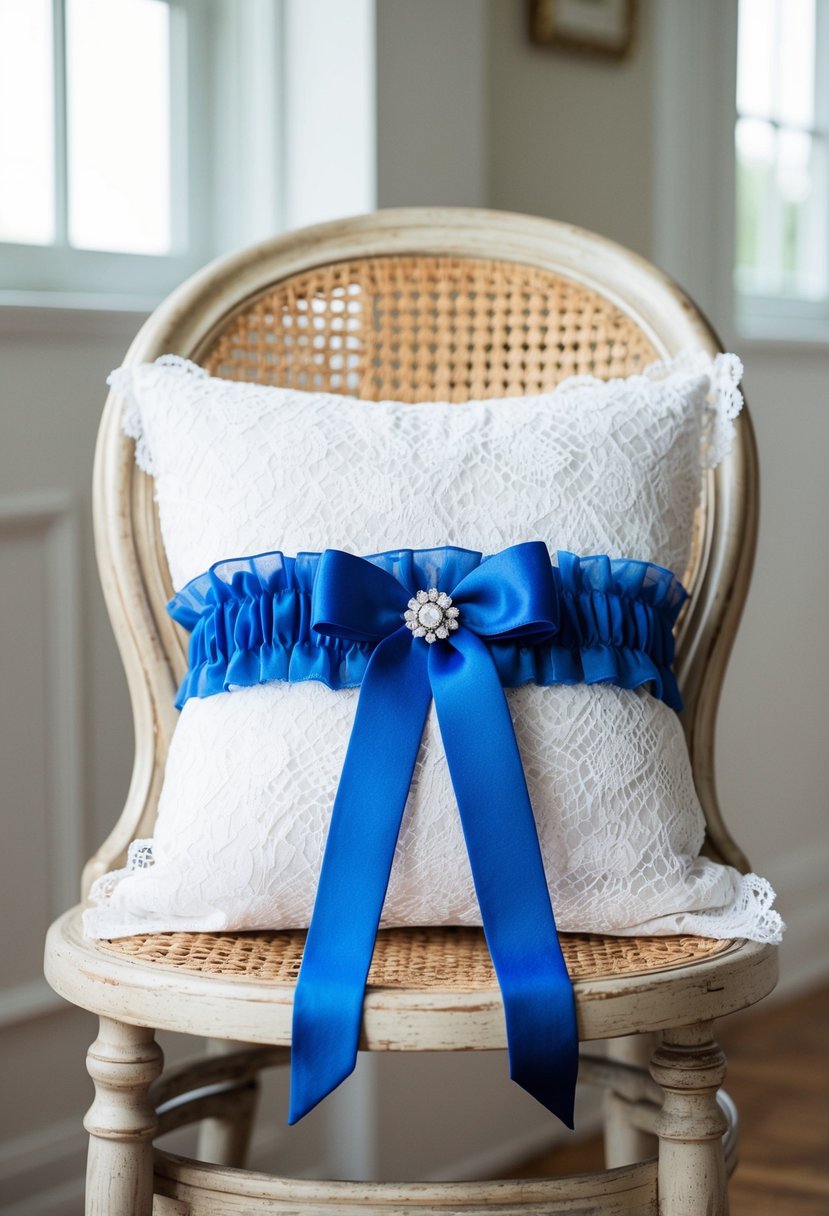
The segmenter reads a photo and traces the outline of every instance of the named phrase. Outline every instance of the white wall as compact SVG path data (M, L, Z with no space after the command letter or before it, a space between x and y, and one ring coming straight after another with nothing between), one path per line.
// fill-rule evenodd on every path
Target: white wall
M380 0L377 9L377 60L378 206L428 205L486 205L488 196L488 136L486 121L488 5L480 0Z
M651 170L652 144L652 40L646 2L637 45L630 59L620 63L554 52L529 43L526 7L511 0L489 0L488 98L489 206L555 218L595 230L645 254L649 251L652 225Z

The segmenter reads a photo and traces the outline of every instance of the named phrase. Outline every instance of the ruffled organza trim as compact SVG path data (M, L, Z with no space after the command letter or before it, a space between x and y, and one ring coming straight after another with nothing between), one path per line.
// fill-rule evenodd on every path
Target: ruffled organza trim
M334 690L360 685L374 645L322 636L311 625L311 595L320 554L303 552L294 557L274 552L219 562L185 586L167 605L171 616L191 633L189 667L176 699L179 708L189 699L276 680L292 682L319 680ZM687 594L672 572L648 562L597 555L583 558L562 550L553 569L559 600L559 627L548 638L532 645L500 640L488 644L503 686L607 683L631 690L645 685L671 708L681 709L681 698L671 667L674 656L673 627ZM406 556L435 567L445 550L396 551L371 556L369 560L392 573Z

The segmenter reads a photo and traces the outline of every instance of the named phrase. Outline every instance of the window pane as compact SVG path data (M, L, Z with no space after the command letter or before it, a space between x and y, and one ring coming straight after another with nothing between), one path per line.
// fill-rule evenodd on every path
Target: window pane
M737 246L736 275L738 290L748 294L819 299L827 293L827 147L824 133L816 132L816 0L740 0L737 96L739 118L736 131L737 171Z
M739 7L738 30L737 107L739 114L755 116L771 116L773 109L775 29L776 25L777 0L740 0Z
M810 128L814 125L815 15L815 0L739 0L737 106L739 113L745 116L771 118L785 125Z
M69 197L69 243L80 248L142 253L169 253L171 248L170 164L169 6L162 0L66 0Z
M781 4L781 18L779 32L777 104L776 117L784 124L809 128L814 125L815 73L815 0L785 0L785 4Z
M826 295L827 241L824 201L827 196L827 153L825 141L808 133L775 128L771 123L741 118L737 126L737 288L748 294L783 295L817 299Z
M54 193L54 114L51 0L0 0L0 240L48 245L55 236Z

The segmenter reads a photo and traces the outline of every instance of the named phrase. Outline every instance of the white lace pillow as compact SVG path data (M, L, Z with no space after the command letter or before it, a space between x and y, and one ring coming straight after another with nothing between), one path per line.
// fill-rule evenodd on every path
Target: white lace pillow
M640 558L682 573L687 565L702 466L714 467L728 450L740 402L740 360L695 353L623 381L575 377L546 395L454 405L383 403L219 380L174 357L113 373L111 384L125 399L124 428L135 439L138 464L154 476L164 541L176 590L218 560L278 549L288 554L336 547L358 553L453 544L492 553L524 540L541 539L550 549ZM333 691L320 683L273 683L187 700L172 741L154 840L134 844L129 866L96 882L85 918L87 933L103 937L167 930L210 931L308 925L328 823L359 690ZM676 713L646 691L599 685L524 686L508 693L535 814L558 927L563 931L696 933L778 940L781 926L767 882L698 857L705 830ZM455 802L432 708L420 750L383 916L386 925L481 923Z

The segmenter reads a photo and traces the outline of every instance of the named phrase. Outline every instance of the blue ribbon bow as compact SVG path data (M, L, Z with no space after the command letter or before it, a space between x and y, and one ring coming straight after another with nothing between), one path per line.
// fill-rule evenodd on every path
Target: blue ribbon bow
M363 679L353 728L332 813L315 904L294 999L289 1122L297 1122L354 1070L358 1048L364 992L402 819L430 702L434 698L445 752L458 805L486 939L503 997L511 1077L571 1128L578 1061L578 1038L573 991L560 949L529 796L509 710L490 646L510 639L531 645L556 634L559 615L557 588L545 544L534 542L513 546L492 557L454 548L382 555L389 569L339 550L327 550L320 558L312 594L312 626L320 635L373 645ZM403 620L411 596L434 587L451 596L459 628L434 644L414 635Z

